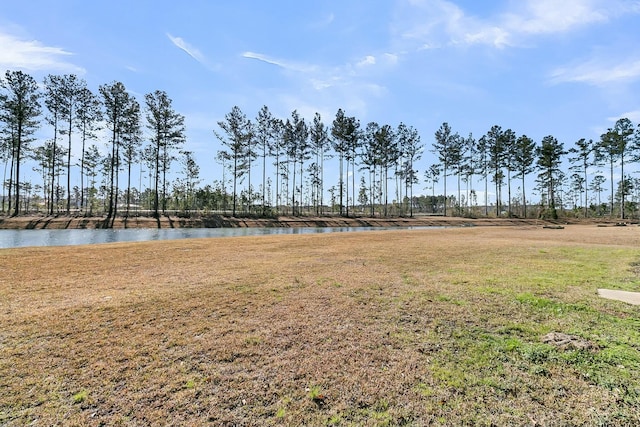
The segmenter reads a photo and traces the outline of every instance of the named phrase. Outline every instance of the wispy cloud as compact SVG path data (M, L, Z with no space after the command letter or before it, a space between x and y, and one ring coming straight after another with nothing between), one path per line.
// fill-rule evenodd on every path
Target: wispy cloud
M180 37L176 37L168 33L166 35L174 45L186 53L194 59L204 65L206 65L206 59L204 55L195 47L190 44Z
M317 67L307 64L291 61L280 59L273 58L267 55L254 52L248 51L241 54L244 58L257 60L273 65L280 67L286 70L305 73L314 71Z
M445 44L452 45L467 45L482 44L502 48L513 46L528 42L533 36L565 33L596 24L607 22L624 14L640 13L640 3L636 0L565 0L561 2L554 0L521 0L517 2L508 2L509 8L489 17L482 18L468 14L462 8L448 0L406 0L402 11L397 18L395 24L396 33L402 38L417 41L420 47Z
M360 116L366 116L373 99L379 99L387 94L387 88L376 79L369 76L373 67L394 65L398 60L397 55L387 53L375 56L367 55L351 62L338 65L307 63L272 57L265 54L248 51L242 53L242 57L258 61L281 68L286 74L286 87L275 96L281 99L283 105L289 105L301 112L301 106L308 106L307 111L302 108L311 117L314 109L324 114L336 110L338 106Z
M374 65L376 64L376 59L375 57L371 55L367 55L366 57L357 63L357 66L362 67Z
M61 48L48 46L36 40L24 40L9 34L0 32L0 69L22 69L32 71L44 71L67 72L79 74L85 74L85 69L72 63L66 59L74 54Z
M613 83L634 81L640 79L640 59L633 59L617 63L614 61L602 59L594 59L578 64L570 66L558 68L551 73L550 78L550 83L565 83L570 82L583 83L597 86L601 86Z
M554 0L530 0L520 3L522 8L519 12L509 12L504 15L502 24L511 34L547 34L567 32L577 28L586 26L594 23L605 22L613 15L617 13L619 2L612 0L603 1L595 0L565 0L561 2Z
M450 1L444 0L406 0L397 15L392 28L398 38L415 45L415 50L422 50L454 45L463 45L484 44L502 48L512 44L510 31L499 19L489 20L484 20L467 14L462 8Z
M398 64L400 58L400 54L388 53L382 53L380 54L375 54L367 55L363 58L355 62L355 67L359 69L363 69L375 67L377 69L389 69Z
M633 122L633 123L637 123L640 122L640 110L633 110L635 111L631 111L621 114L617 117L610 117L606 119L611 122L616 122L618 119L623 118L627 118Z
M324 28L330 25L334 22L335 18L335 16L332 12L325 17L316 22L315 22L311 24L311 28L320 29L320 28Z

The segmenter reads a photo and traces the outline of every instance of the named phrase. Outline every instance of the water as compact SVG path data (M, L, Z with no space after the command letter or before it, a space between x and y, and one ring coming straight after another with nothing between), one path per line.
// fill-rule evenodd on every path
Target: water
M432 227L306 227L286 228L272 227L270 228L189 228L167 229L68 229L59 230L49 229L27 230L0 230L0 248L9 248L33 246L55 246L78 245L138 241L166 240L192 238L208 238L269 235L280 234L303 234L337 232L345 232L409 228L434 228Z

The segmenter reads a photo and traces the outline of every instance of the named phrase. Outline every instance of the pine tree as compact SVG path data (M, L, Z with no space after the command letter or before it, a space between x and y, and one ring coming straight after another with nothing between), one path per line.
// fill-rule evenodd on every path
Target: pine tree
M614 165L620 155L619 149L618 136L614 130L608 128L608 131L601 135L600 140L597 145L597 158L601 159L605 159L609 162L610 170L610 193L609 216L613 218L614 206Z
M237 209L237 183L247 171L248 165L248 158L247 156L249 141L252 137L252 128L251 123L238 106L234 106L231 111L225 115L225 120L217 123L224 133L223 135L214 130L215 135L227 149L218 151L220 155L231 161L230 167L233 177L233 201L232 214L235 218Z
M564 175L561 169L562 156L566 154L563 145L554 137L550 135L544 137L540 146L536 147L536 151L538 174L538 181L543 189L547 190L549 212L549 216L554 219L557 219L557 214L555 201L556 199L556 190Z
M266 104L260 110L256 119L256 123L254 127L255 131L255 136L257 147L261 150L262 164L262 214L265 215L267 206L266 193L266 173L267 169L266 165L267 155L271 152L277 133L277 123Z
M132 165L140 158L140 146L142 141L141 120L140 104L133 98L126 112L126 117L123 126L122 142L123 148L123 155L127 168L126 217L129 216L131 201L131 183Z
M408 196L409 210L410 217L413 217L413 185L419 181L417 177L418 171L414 167L416 162L421 158L423 147L420 143L420 136L417 130L410 126L400 123L397 130L398 140L404 159L403 170L403 174L405 185L405 195Z
M508 206L507 213L508 217L512 217L511 200L511 174L515 169L515 161L514 157L515 147L517 140L516 134L510 129L508 129L502 133L502 142L504 154L504 165L507 171L507 195L508 197L507 202Z
M383 125L377 130L375 137L377 140L377 144L378 152L380 157L379 161L381 169L380 186L380 193L384 192L384 215L388 216L388 192L389 171L397 162L401 154L397 142L397 136L390 125Z
M438 160L440 161L444 185L444 206L443 215L447 217L447 178L449 170L452 164L454 164L456 155L455 144L458 139L458 133L453 133L451 128L447 122L444 122L436 132L432 152L438 156Z
M50 205L48 209L50 215L54 215L55 185L56 167L54 159L57 159L60 149L58 146L58 134L60 133L59 124L62 119L63 111L63 84L62 77L55 75L48 75L44 80L44 88L45 90L44 101L49 113L45 120L53 127L53 136L50 142L51 151L49 169L50 176L49 189L49 201Z
M64 121L66 125L66 129L62 129L61 133L67 135L67 159L66 163L67 169L67 190L66 213L70 215L71 197L71 167L72 145L72 136L74 125L77 119L80 98L82 90L86 88L86 81L78 79L76 75L70 75L64 75L60 77L61 117Z
M535 143L532 139L525 135L521 135L516 141L513 147L513 164L515 172L514 178L521 178L522 186L523 214L525 219L527 216L527 210L526 191L525 186L526 176L534 171L535 153Z
M100 100L87 88L85 87L80 90L78 97L77 116L76 125L81 135L82 149L80 163L80 181L81 185L80 200L80 208L85 210L85 184L84 180L86 167L85 166L87 152L86 151L86 141L92 139L97 139L96 131L100 129L98 124L102 117L101 105Z
M342 109L339 109L333 122L331 133L333 137L333 148L339 154L340 168L339 194L340 200L340 213L343 214L343 185L345 181L343 173L343 161L346 161L347 166L346 175L348 179L349 172L349 162L352 162L353 175L355 175L355 160L360 140L360 122L354 117L346 117ZM346 209L345 214L349 217L349 181L346 179ZM355 180L352 187L355 187ZM355 191L352 197L355 198Z
M323 195L324 191L324 161L329 143L328 130L322 121L320 114L316 112L314 116L313 123L309 130L310 142L315 160L315 167L313 171L312 181L315 187L315 200L314 200L316 215L322 214L324 199Z
M624 171L625 159L632 148L634 129L633 125L628 118L622 118L617 120L614 126L618 148L621 172L621 186L622 190L620 192L620 211L621 219L625 219L625 199L626 193L625 189L628 187Z
M12 161L11 175L15 177L15 194L14 217L20 214L20 167L29 150L29 145L33 140L32 136L39 125L37 118L41 114L40 95L37 83L33 77L21 71L6 71L4 79L0 79L0 119L4 125L2 132L8 137ZM15 167L15 176L13 173ZM10 188L12 184L10 179Z
M495 184L496 202L496 216L500 216L501 212L501 196L502 186L504 182L504 174L503 170L504 164L505 152L503 132L500 126L495 125L486 133L486 148L488 155L488 166L491 171L492 169L492 180Z
M145 95L147 127L152 133L150 140L150 154L154 161L153 167L154 181L154 200L153 209L155 218L159 218L160 200L160 178L162 174L162 213L166 211L166 174L174 157L173 151L178 150L185 140L185 133L184 116L176 112L172 106L172 101L164 91L156 91Z
M120 165L120 150L126 121L132 98L126 90L124 85L120 82L114 82L112 83L99 86L99 91L103 99L103 104L105 109L105 113L104 117L111 134L111 152L108 158L107 205L107 217L104 225L111 228L117 214L118 194L118 176Z
M574 155L568 159L570 163L572 163L571 169L582 175L582 186L584 190L585 197L584 202L584 217L588 217L588 190L589 186L588 177L588 168L596 163L594 157L595 146L594 145L593 140L587 140L582 138L575 143L575 146L568 150L568 152Z

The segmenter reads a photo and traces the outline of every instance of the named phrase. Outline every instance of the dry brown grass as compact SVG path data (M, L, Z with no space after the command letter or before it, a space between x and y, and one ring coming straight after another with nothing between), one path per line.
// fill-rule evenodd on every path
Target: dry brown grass
M67 247L0 250L0 424L9 425L319 425L584 425L640 422L638 373L628 372L640 365L638 332L614 331L619 322L637 322L637 309L596 297L598 286L638 290L640 283L629 265L639 259L640 227L569 226L564 230L547 230L536 227L488 227L188 240ZM540 335L553 330L579 334L604 348L590 363L588 353L563 353L540 343Z

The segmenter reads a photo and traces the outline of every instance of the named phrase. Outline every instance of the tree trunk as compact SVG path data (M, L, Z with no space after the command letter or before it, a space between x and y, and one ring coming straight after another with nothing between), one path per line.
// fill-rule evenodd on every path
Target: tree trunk
M16 149L16 166L15 187L16 191L15 192L15 203L14 212L13 216L17 216L19 213L19 201L20 165L21 146L22 138L22 123L19 121L18 126L17 142Z
M276 153L276 169L275 174L276 172L275 187L275 207L276 213L279 213L279 187L280 171L279 173L280 166L279 157L279 153Z
M625 193L626 189L625 186L624 165L624 157L625 156L621 155L621 185L620 183L621 189L621 201L620 205L621 213L621 219L624 220L625 218Z
M323 171L324 165L323 167L324 159L324 150L321 150L320 163L320 181L319 185L320 189L320 215L324 214L323 201L323 196L324 188L323 190L324 182Z
M266 140L263 145L263 166L262 187L262 215L265 216L266 214L266 203L265 199L266 189L266 149L267 145Z
M112 134L112 155L110 165L110 179L109 184L110 184L108 208L107 219L111 219L114 214L113 204L114 198L114 188L115 174L116 160L115 162L117 140L116 138L117 134L116 125L114 122L114 128Z
M82 146L81 159L80 172L81 172L80 176L81 180L80 197L80 209L83 213L85 211L84 200L84 176L85 160L85 156L86 130L83 124L82 141Z
M586 164L584 169L585 173L585 200L584 213L584 217L587 218L588 216L588 181L587 170L587 166Z
M340 163L339 170L340 174L339 181L339 191L340 195L339 199L340 203L340 214L342 217L343 213L343 157L341 152L339 155L339 165Z
M613 167L613 158L611 158L610 161L610 185L611 189L610 200L610 218L613 218L614 198L614 188Z
M67 170L67 193L66 214L68 215L70 214L71 192L70 178L71 174L71 159L72 137L72 106L70 106L69 115L68 140Z
M131 188L131 161L129 161L128 163L128 167L127 188L127 199L126 204L127 202L126 213L126 217L128 218L130 210Z
M355 201L356 203L355 194L355 187L356 189L355 182L355 151L352 155L352 205L354 211L355 209Z
M236 205L237 183L237 154L234 154L234 161L233 182L233 195L232 216L236 218Z
M511 207L511 179L510 172L511 172L509 168L507 168L507 172L508 190L508 216L509 218L512 216Z
M12 151L10 171L10 175L8 189L8 206L7 213L10 213L12 209L12 204L13 200L12 196L14 171L15 167L16 149L14 146L12 146ZM13 140L12 143L13 144Z
M447 168L445 163L443 170L443 175L444 195L444 201L443 216L447 217Z
M346 167L347 165L346 174L346 217L349 217L349 182L348 178L349 168L349 160L347 157L346 162Z
M55 190L55 175L56 171L57 143L57 110L54 114L54 135L52 144L51 163L51 177L50 200L50 215L54 215L54 210Z
M522 195L523 201L523 211L524 217L526 220L527 216L527 205L526 200L525 181L525 175L523 171L522 176L522 185L523 197Z
M293 216L296 216L295 195L296 187L295 189L296 177L296 163L295 158L294 156L293 166L292 187L292 210Z

